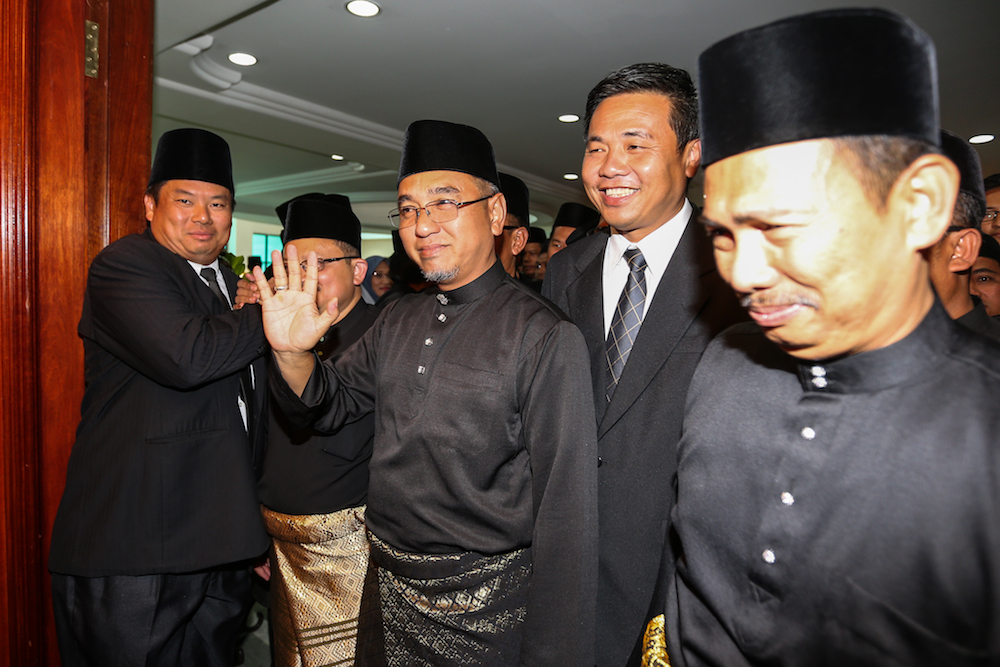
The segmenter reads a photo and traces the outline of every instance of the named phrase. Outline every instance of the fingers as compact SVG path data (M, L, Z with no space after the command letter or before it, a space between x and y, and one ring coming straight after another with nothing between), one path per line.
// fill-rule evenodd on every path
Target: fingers
M253 278L259 292L259 297L262 302L267 300L272 296L272 292L267 280L260 266L256 266L253 270Z
M302 281L301 274L301 269L299 265L300 260L297 249L294 245L290 245L285 249L286 254L287 266L283 266L282 274L287 267L287 274L286 279L283 283L277 271L275 272L276 290L289 289L294 291L301 290Z
M309 251L307 258L307 267L305 279L302 285L303 291L310 295L315 296L317 289L318 278L317 255L314 251ZM300 265L296 264L297 268Z

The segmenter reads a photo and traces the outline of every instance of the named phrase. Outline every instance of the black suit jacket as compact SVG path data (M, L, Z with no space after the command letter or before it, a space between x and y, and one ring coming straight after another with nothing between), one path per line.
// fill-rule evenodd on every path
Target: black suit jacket
M84 341L86 388L76 440L70 457L66 487L55 521L49 565L53 572L82 576L132 575L193 571L254 557L266 551L267 543L255 489L254 462L262 459L266 419L261 419L267 387L263 356L266 346L259 307L251 306L232 312L223 305L184 259L157 243L149 232L125 237L102 250L90 268L79 332ZM249 395L250 435L244 427L237 402L241 372L253 364L257 387ZM235 293L236 278L226 266L223 270L231 294Z
M610 404L604 399L610 376L606 362L602 288L603 255L609 236L594 233L557 254L548 266L543 293L565 311L582 331L589 347L598 426L599 480L599 571L597 637L597 664L617 667L638 660L637 645L650 612L659 577L672 578L672 563L662 563L670 511L674 501L673 478L676 472L676 448L680 438L687 389L697 363L710 340L729 325L746 318L732 291L716 271L711 244L694 213L659 283Z

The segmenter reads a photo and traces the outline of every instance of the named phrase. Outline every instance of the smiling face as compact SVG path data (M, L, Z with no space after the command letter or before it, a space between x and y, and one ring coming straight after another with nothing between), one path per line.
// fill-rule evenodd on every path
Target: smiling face
M700 140L694 140L678 151L676 135L670 123L672 103L666 96L651 92L620 94L607 98L597 106L590 123L582 170L582 177L587 194L608 224L631 241L636 242L672 218L683 206L688 179L694 176L700 161Z
M157 242L183 258L204 265L211 264L218 256L228 241L232 222L233 201L230 191L224 186L202 181L186 180L169 180L162 185L157 200L148 194L144 196L145 213L152 233Z
M716 261L721 275L732 285L768 338L792 355L804 359L823 359L885 347L908 334L920 321L933 300L925 264L919 250L936 242L948 222L955 191L929 227L908 205L926 205L931 200L924 194L891 194L883 213L876 209L863 190L850 161L836 153L831 140L813 140L769 147L735 155L706 168L704 218L714 242Z
M498 193L483 201L459 208L457 219L441 223L431 220L424 211L420 211L415 224L400 229L400 237L408 255L416 262L427 279L437 282L443 290L455 289L471 282L487 271L496 259L493 238L501 234L506 212L506 203L502 194ZM423 207L432 202L450 200L460 203L474 201L484 196L484 182L468 174L450 171L429 171L409 175L401 181L398 188L398 206Z

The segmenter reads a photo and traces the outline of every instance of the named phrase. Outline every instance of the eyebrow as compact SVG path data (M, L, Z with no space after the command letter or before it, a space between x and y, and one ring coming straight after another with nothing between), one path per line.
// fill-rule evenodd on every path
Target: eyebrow
M984 273L994 275L998 275L998 272L996 270L986 267L979 267L981 268L976 268L972 270L972 275Z
M427 192L430 195L460 194L461 191L456 187L447 185L428 189ZM405 193L398 196L397 203L401 203L405 201L417 201L411 196Z
M624 137L637 137L651 140L654 138L648 131L641 129L624 130L619 136ZM592 142L605 143L602 137L597 135L588 135L587 142Z

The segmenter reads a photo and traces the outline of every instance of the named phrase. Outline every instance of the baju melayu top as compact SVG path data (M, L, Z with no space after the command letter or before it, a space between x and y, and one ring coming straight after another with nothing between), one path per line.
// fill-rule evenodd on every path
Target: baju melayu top
M668 650L674 666L971 665L1000 665L1000 373L1000 346L951 321L938 302L909 336L885 348L827 361L801 362L780 351L754 326L740 325L725 332L707 350L690 388L678 465L678 501L672 521L682 549L667 607Z
M521 664L592 664L597 541L596 502L597 463L595 421L587 347L578 329L548 301L508 276L498 261L479 278L456 290L408 295L389 305L359 342L332 362L317 364L300 400L275 373L274 392L286 415L297 411L303 420L317 415L316 428L329 431L374 409L376 426L366 521L370 532L393 548L416 554L499 554L530 547L532 573L523 628Z

